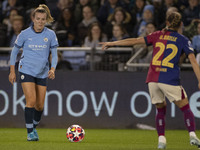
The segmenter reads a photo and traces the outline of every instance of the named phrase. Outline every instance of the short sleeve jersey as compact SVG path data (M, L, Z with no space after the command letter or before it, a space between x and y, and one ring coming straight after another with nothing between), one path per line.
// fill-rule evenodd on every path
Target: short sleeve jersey
M33 27L31 26L20 33L15 42L15 46L19 48L22 48L23 50L22 56L19 65L19 72L21 72L40 78L46 78L48 75L49 67L49 63L48 59L50 51L50 49L57 47L58 47L58 42L54 31L49 29L45 27L42 32L38 33L34 31Z
M200 53L200 41L199 43L200 39L200 35L197 35L193 37L192 41L192 45L194 49L195 49L197 53Z
M180 85L180 71L179 62L180 56L184 53L187 55L194 52L193 48L191 47L191 43L187 38L180 34L174 31L170 30L169 30L165 32L159 31L155 32L145 37L145 39L147 46L152 45L153 45L153 51L152 58L148 72L146 83L152 82L156 82L168 84L173 85Z

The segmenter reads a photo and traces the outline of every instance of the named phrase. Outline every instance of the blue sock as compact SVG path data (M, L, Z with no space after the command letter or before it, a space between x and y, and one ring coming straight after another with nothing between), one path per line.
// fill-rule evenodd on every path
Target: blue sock
M25 107L25 121L28 134L29 133L33 131L33 120L34 108Z
M36 128L36 127L39 123L40 122L43 111L44 110L40 111L37 111L39 110L34 109L34 114L33 123L33 127Z

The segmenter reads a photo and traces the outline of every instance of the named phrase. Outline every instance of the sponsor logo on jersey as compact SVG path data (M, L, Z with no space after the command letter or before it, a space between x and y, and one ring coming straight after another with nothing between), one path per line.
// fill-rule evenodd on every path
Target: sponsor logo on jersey
M29 45L27 46L33 50L42 50L48 47L46 46L48 45Z

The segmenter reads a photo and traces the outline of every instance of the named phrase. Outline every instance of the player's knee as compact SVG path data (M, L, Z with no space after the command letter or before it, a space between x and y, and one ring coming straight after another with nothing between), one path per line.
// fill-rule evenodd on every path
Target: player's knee
M35 103L26 103L26 107L32 108L35 107Z
M43 107L45 106L39 104L35 105L35 109L39 111L41 111L45 108Z
M181 108L185 106L189 103L187 98L177 101L173 102L180 108Z
M162 103L158 103L154 104L156 105L156 108L162 108L166 107L166 102L165 101Z

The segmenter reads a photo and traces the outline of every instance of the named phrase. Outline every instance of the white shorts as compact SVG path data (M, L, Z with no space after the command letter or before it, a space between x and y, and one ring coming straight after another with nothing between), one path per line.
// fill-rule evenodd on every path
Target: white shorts
M170 102L177 101L187 98L187 95L183 87L179 85L180 86L175 86L162 83L150 82L149 84L148 82L149 91L152 102L152 104L161 103L163 103L165 101L165 97L167 97L167 98Z

